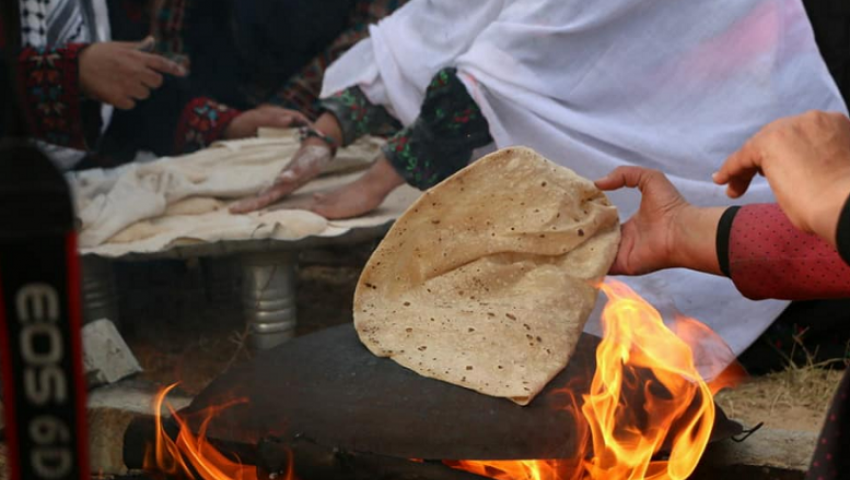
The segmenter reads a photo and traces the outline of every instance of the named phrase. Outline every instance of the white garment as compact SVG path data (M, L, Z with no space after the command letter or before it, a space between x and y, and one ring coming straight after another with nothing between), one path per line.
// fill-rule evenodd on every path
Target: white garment
M629 164L662 169L689 200L699 205L725 205L731 203L709 177L750 136L772 120L814 109L847 111L818 51L801 0L610 0L586 1L543 0L480 0L472 3L453 0L413 0L370 30L371 37L356 46L326 71L322 97L357 84L372 101L384 105L406 126L417 117L430 78L442 68L453 66L486 117L497 147L525 145L589 178L599 178L618 166ZM788 304L776 301L751 302L741 297L729 280L677 269L624 280L652 303L676 308L710 325L738 354L751 344ZM638 209L640 196L634 191L610 194L625 220ZM744 199L748 202L770 202L773 198L765 181L758 179ZM591 321L591 332L599 328Z
M65 38L61 38L59 46L69 43L81 43L106 42L111 40L111 28L106 0L70 0L79 2L81 6L81 13L83 17L81 24L82 28L71 33ZM42 48L47 47L47 20L57 5L57 0L20 0L23 45L36 48ZM85 152L74 149L48 144L44 142L37 142L39 146L53 161L56 166L62 170L68 170L72 168L85 156ZM110 124L114 108L110 105L104 104L101 108L102 127L100 132L104 133Z

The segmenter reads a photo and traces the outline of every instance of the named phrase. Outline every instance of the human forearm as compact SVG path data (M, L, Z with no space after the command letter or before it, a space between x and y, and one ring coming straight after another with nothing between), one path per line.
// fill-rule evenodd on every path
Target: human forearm
M362 182L371 194L382 199L396 188L404 184L405 182L404 178L398 174L396 170L385 157L381 156L361 178Z
M845 298L850 296L850 265L842 261L834 247L817 235L800 231L777 204L755 204L743 207L735 213L734 218L719 235L728 237L727 272L741 293L751 299L775 298L794 300L834 298Z
M689 205L678 211L676 217L673 221L671 247L671 268L685 268L717 275L722 275L718 257L717 242L718 226L721 218L727 209L723 207L702 208Z
M326 112L325 111L317 120L314 125L316 130L329 137L335 142L335 145L343 145L343 133L339 122L333 114ZM320 139L312 137L305 140L305 142L316 142L317 145L324 142Z
M422 190L430 188L467 166L472 157L474 150L492 143L488 122L453 68L446 68L437 73L429 86L418 118L410 125L391 137L383 148L384 155L395 168L396 172L409 184Z

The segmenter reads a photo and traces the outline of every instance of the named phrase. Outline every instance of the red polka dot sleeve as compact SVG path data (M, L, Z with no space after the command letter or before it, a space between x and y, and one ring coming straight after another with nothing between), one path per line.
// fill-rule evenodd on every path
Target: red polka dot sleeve
M815 235L807 234L795 228L776 204L759 204L742 207L734 216L728 236L728 273L741 293L752 299L763 299L770 298L794 300L834 298L850 298L850 269L833 247Z

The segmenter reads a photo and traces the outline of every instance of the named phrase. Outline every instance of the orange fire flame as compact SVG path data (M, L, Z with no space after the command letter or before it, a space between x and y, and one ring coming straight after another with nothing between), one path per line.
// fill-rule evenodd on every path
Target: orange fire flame
M735 358L722 341L704 325L692 319L679 317L674 327L679 336L666 327L659 312L624 284L610 281L600 286L609 299L602 316L604 337L597 350L597 367L589 394L585 395L581 412L589 428L593 455L579 454L573 462L550 460L504 462L478 461L445 462L449 466L499 480L573 480L577 479L610 480L684 480L693 473L708 443L715 416L713 394L741 379L743 371L740 367L725 367ZM637 370L651 370L655 379L640 385L637 381ZM667 460L656 459L661 452L668 452ZM709 385L703 377L718 377Z
M693 473L708 443L715 416L714 393L742 379L743 370L734 363L734 356L717 335L698 321L682 317L677 318L672 330L665 325L659 312L624 284L611 281L600 286L609 299L602 315L604 337L597 350L597 368L588 394L584 395L577 435L585 444L573 459L506 461L444 461L447 466L498 480L684 480ZM176 384L161 391L156 400L156 443L146 454L146 468L166 475L195 480L256 480L256 469L226 457L207 441L206 433L210 422L220 411L245 401L236 401L207 410L198 435L193 435L185 419L167 406L180 431L175 442L169 437L162 425L161 411L166 396ZM651 370L654 379L640 384L636 371ZM579 412L572 391L565 391L572 404L564 407ZM282 480L295 480L292 460ZM657 459L661 452L667 452L666 459ZM704 378L715 378L709 384Z
M238 400L203 411L203 419L198 434L194 435L184 419L170 405L166 406L180 429L175 442L165 431L162 420L162 409L166 397L178 384L174 384L162 390L155 398L154 407L156 426L156 435L155 444L146 452L145 470L164 474L170 477L198 480L257 480L256 467L244 465L237 459L228 458L207 441L207 431L210 423L221 411L246 401ZM281 480L296 480L290 470Z

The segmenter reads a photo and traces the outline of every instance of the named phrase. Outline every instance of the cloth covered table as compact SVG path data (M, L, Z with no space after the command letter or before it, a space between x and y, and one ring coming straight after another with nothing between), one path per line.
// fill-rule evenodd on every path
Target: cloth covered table
M255 139L219 143L208 149L189 155L124 166L114 170L91 170L70 174L80 228L80 250L84 257L84 289L87 322L107 317L117 322L116 295L110 261L162 258L192 258L221 255L238 255L243 269L243 308L252 332L252 343L259 348L272 347L291 337L295 328L295 270L298 250L313 246L358 241L379 236L421 193L407 186L394 191L377 210L356 219L332 221L297 207L309 195L345 184L362 174L378 154L381 139L368 138L340 151L336 159L322 175L285 201L267 210L243 215L230 214L227 208L232 201L267 188L299 147L299 137L294 130L265 130Z
M80 243L81 253L113 258L133 253L157 253L181 244L266 239L290 241L312 236L335 237L355 229L379 226L393 220L418 196L418 192L408 187L396 190L380 208L366 216L344 221L330 221L305 210L291 209L310 194L348 183L378 155L380 139L368 138L342 150L321 178L309 184L288 200L270 210L243 215L231 215L226 208L230 201L253 194L271 185L278 173L289 161L300 145L296 131L261 131L260 138L215 144L212 148L186 156L160 159L144 164L132 164L113 170L90 170L71 174L70 179L75 195L76 208L81 225Z

